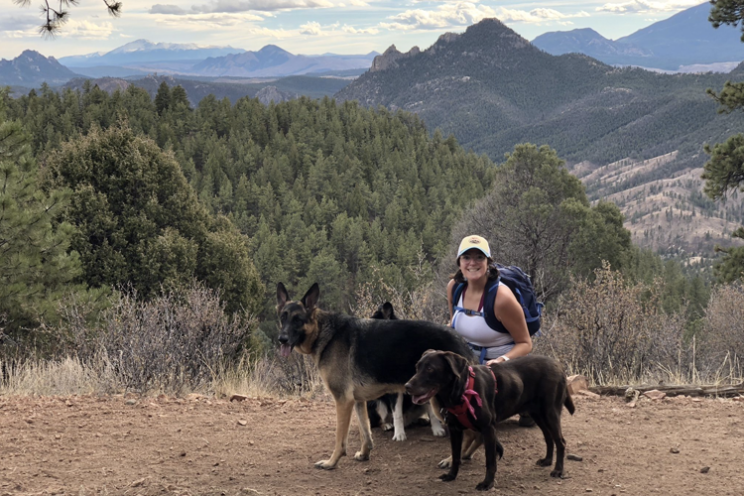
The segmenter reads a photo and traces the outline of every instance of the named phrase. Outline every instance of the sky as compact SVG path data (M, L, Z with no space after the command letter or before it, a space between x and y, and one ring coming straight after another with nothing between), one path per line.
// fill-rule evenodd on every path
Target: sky
M496 17L528 40L548 31L562 31L591 27L610 40L620 38L685 9L704 2L700 0L549 0L531 1L493 0L129 0L122 0L123 12L120 18L109 17L103 0L79 0L78 6L69 6L69 20L55 38L41 37L38 28L43 23L40 8L46 0L24 0L28 5L18 5L19 0L0 0L0 58L13 59L26 49L33 49L47 56L59 57L109 51L138 39L146 39L155 43L192 43L202 46L229 46L255 51L270 43L296 54L364 54L373 51L382 52L392 44L404 52L415 46L425 50L444 32L462 32L469 26L485 18ZM47 0L51 6L58 8L60 0Z

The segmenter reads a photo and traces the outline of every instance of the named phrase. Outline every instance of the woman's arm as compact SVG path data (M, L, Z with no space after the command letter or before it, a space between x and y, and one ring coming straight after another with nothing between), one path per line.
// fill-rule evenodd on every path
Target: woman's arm
M497 292L494 308L495 317L503 324L513 339L515 344L513 348L503 356L509 359L515 358L529 354L532 350L532 342L522 307L510 289L502 284ZM502 356L494 360L490 360L487 364L504 362L505 360Z
M451 279L447 286L447 296L448 306L450 318L449 322L451 324L453 317L453 305L452 301L453 293L453 289L455 285L455 280Z

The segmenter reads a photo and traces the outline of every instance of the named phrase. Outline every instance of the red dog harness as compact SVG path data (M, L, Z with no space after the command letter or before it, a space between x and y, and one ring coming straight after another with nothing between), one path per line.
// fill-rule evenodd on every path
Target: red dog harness
M475 373L472 367L468 366L469 376L462 398L462 401L459 405L445 409L450 413L455 416L462 425L468 429L475 430L468 417L468 411L475 421L477 419L473 405L471 403L471 399L474 397L479 407L482 407L482 401L478 393L473 389L475 381ZM491 369L489 368L494 380L494 392L498 393L497 385L495 375Z

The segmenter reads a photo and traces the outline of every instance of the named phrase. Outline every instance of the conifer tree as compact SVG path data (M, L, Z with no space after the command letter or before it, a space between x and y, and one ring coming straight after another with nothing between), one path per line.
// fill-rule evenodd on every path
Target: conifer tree
M96 131L69 143L50 158L50 184L74 189L69 210L62 216L78 228L71 247L80 253L83 266L82 280L93 287L131 285L144 299L153 296L164 286L178 286L194 277L221 291L229 311L244 310L255 313L262 305L263 290L249 255L246 243L227 219L210 215L198 201L174 159L161 150L152 140L136 135L125 123L104 131Z
M736 134L724 142L705 146L705 151L710 155L710 159L705 165L702 177L706 182L704 191L713 200L724 200L731 190L744 190L744 134ZM730 282L744 278L744 247L734 247L726 249L717 246L717 250L724 252L725 256L715 267L716 278L723 282ZM744 32L744 0L712 0L713 7L709 19L715 28L725 24L735 26L740 24ZM728 113L744 109L744 82L734 83L727 81L719 94L711 90L707 91L721 106L720 113ZM732 237L744 240L744 227L740 227L732 233ZM744 43L744 33L741 39Z
M0 95L0 317L4 319L5 333L21 338L24 329L30 329L41 320L52 321L58 311L57 304L65 294L80 288L71 285L72 279L80 273L80 264L77 253L67 253L73 230L69 223L53 224L53 217L61 212L67 202L69 191L63 190L44 191L40 188L37 163L30 154L26 135L18 123L6 121L4 115L4 102L8 92L2 91ZM4 325L0 320L0 334Z

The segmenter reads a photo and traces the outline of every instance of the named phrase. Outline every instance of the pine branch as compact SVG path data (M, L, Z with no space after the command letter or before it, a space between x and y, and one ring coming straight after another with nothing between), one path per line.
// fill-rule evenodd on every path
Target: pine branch
M42 36L46 36L53 37L69 19L69 7L78 5L80 0L57 0L58 4L56 8L49 4L55 0L42 0L41 11L42 15L47 21L39 27L39 31ZM123 3L117 0L102 0L106 6L108 13L113 17L120 17L122 11ZM13 0L14 3L23 7L27 7L31 4L31 0Z

